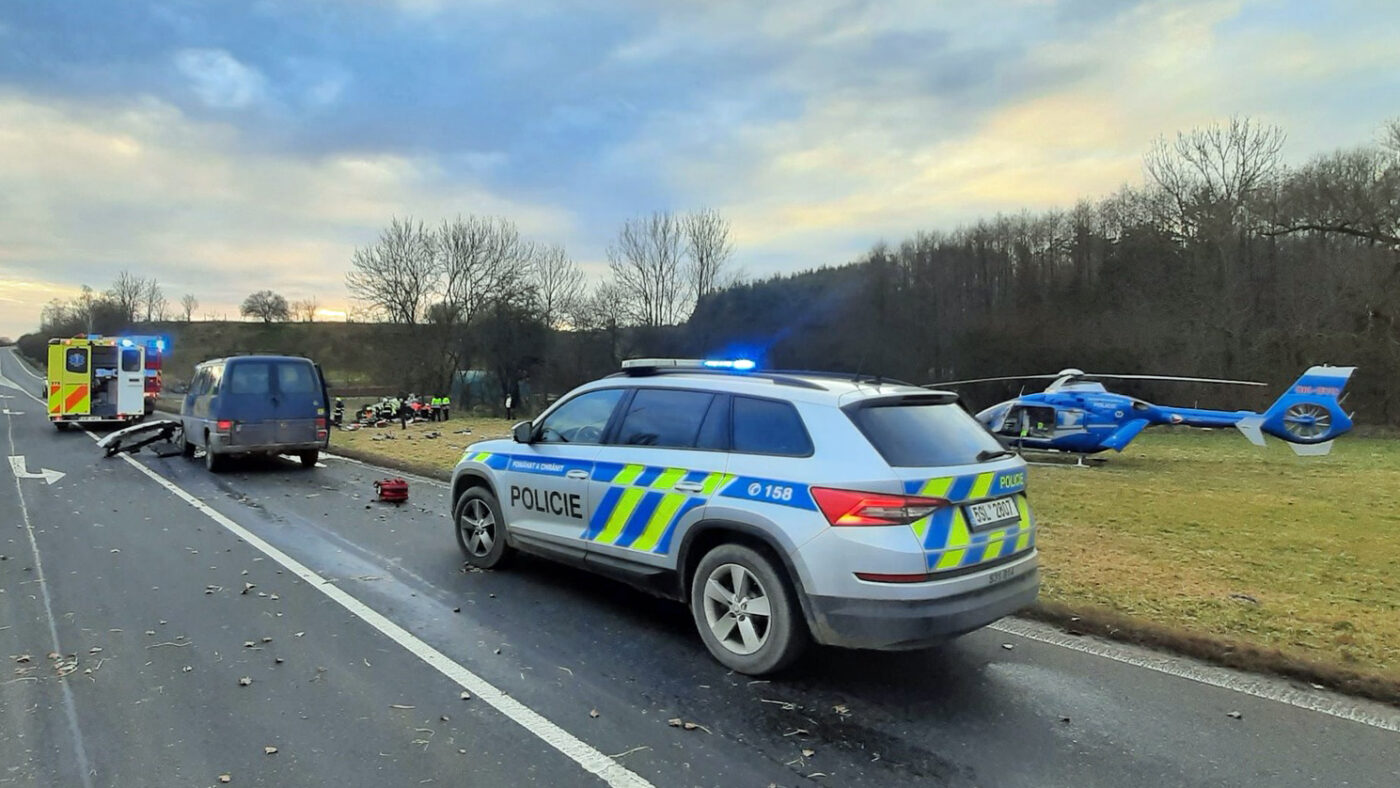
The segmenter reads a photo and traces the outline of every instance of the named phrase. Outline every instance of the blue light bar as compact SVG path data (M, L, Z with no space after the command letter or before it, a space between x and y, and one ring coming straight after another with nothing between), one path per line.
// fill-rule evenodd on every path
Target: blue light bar
M738 371L748 371L753 370L756 366L754 361L747 359L709 359L702 362L704 366L708 368L731 369Z

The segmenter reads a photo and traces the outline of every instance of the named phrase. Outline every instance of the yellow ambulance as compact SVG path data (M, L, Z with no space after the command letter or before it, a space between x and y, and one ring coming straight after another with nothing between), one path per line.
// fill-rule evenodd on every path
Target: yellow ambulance
M144 348L138 343L123 343L117 338L90 336L49 340L47 388L49 418L60 431L74 423L89 422L132 422L144 417Z

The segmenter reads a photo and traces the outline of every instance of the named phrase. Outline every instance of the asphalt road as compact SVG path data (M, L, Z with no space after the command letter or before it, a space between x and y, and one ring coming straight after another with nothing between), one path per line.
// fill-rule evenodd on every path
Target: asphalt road
M7 464L0 485L0 712L0 785L218 785L223 774L235 785L796 785L1163 786L1400 785L1400 712L1055 632L1022 622L974 633L937 650L895 654L817 650L782 677L760 683L728 672L709 659L682 607L576 571L529 559L500 572L464 572L452 534L444 486L414 478L409 506L373 504L371 482L385 472L336 457L308 472L289 461L240 464L218 477L182 457L103 458L86 432L55 432L35 398L41 383L7 350L0 350L0 440L6 455L23 456L23 479ZM46 469L65 474L52 482L37 475Z

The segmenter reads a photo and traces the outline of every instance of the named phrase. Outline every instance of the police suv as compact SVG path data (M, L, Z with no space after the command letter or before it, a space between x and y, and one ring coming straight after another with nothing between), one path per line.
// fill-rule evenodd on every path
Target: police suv
M981 627L1034 602L1038 591L1036 526L1026 499L1026 465L959 407L955 395L873 378L835 373L762 371L748 362L644 359L625 362L623 371L575 389L535 420L514 425L513 437L470 446L453 473L453 519L457 539L470 565L496 568L516 549L584 567L688 604L702 639L717 660L735 671L756 675L775 671L794 661L809 641L852 648L905 649L922 647Z

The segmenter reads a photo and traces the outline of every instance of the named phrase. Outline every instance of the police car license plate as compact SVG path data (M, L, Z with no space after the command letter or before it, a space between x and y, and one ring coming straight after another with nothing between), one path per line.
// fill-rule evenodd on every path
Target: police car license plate
M1007 520L1019 518L1019 514L1014 499L1009 497L969 505L967 509L973 529L987 526Z

